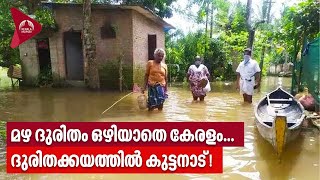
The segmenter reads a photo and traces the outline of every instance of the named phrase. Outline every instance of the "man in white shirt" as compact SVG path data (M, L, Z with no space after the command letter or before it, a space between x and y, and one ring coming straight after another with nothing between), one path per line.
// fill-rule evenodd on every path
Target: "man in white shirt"
M246 48L244 52L244 60L241 62L236 70L237 74L237 83L236 81L237 88L243 96L244 102L252 103L252 97L254 90L260 86L260 74L261 70L256 60L251 59L251 52L252 52L250 48Z

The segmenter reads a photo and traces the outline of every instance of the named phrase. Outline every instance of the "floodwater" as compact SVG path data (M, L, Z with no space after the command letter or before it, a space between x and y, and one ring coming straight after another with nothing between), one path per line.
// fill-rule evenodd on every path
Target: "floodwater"
M253 105L243 104L241 96L235 89L234 84L220 82L212 83L212 92L210 92L203 103L197 102L193 102L191 94L187 87L177 86L169 88L169 98L165 103L162 113L156 110L152 112L142 111L138 109L136 99L139 94L132 94L121 101L102 115L102 112L127 93L95 92L79 89L36 89L14 90L0 90L0 116L1 120L10 121L159 121L167 121L171 122L176 121L182 122L193 121L199 122L203 121L218 122L236 121L245 123L245 143L244 147L233 148L233 147L224 148L223 167L224 165L223 174L173 174L169 175L155 174L29 174L5 174L5 168L0 169L0 179L78 179L76 180L89 179L126 180L134 179L135 180L160 180L164 179L175 180L198 180L221 179L277 179L281 180L292 179L300 179L315 180L320 179L319 158L319 131L311 128L304 128L298 140L287 146L285 153L281 162L278 161L272 147L260 136L254 124L254 118L253 107L262 96L274 89L277 85L277 77L266 77L262 82L260 92L255 92ZM284 89L290 90L291 83L290 78L283 78L283 85Z

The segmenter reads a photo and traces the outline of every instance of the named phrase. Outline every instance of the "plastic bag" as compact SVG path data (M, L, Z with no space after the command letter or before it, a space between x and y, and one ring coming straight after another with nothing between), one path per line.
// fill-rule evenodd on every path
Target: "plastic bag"
M139 85L135 83L133 87L133 92L136 93L141 92L141 88L138 86Z
M305 109L306 110L311 111L315 111L315 100L312 96L311 94L307 94L309 95L305 95L300 98L299 101Z
M139 108L140 109L142 110L147 108L147 98L144 94L140 94L142 95L139 95L137 99Z
M203 89L206 93L211 91L211 88L209 80L207 84Z

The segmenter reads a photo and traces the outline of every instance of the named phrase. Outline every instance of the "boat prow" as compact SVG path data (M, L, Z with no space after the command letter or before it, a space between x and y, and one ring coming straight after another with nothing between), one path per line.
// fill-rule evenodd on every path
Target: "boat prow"
M256 125L261 136L269 142L274 148L278 156L282 154L286 145L297 138L301 130L302 124L305 117L304 113L304 109L302 105L290 94L284 90L280 86L277 89L271 92L261 99L257 105L254 110L255 114L255 119Z

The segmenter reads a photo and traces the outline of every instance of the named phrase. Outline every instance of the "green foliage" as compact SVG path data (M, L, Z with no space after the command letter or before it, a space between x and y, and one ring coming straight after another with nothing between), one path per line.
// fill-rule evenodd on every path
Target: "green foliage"
M41 70L38 77L40 87L41 86L47 86L52 84L53 82L52 72L51 69L51 65Z
M6 140L6 122L4 121L0 121L0 144L2 142L3 144Z
M248 35L246 20L246 4L240 2L236 2L215 0L193 0L188 7L195 5L199 6L198 16L193 20L203 25L208 17L210 22L211 11L210 9L212 4L215 11L213 27L210 27L216 35L211 38L203 31L191 32L184 36L172 34L166 36L166 44L167 58L169 63L179 64L181 68L181 72L176 72L175 68L169 69L173 76L177 76L181 80L185 75L186 70L193 60L196 55L200 55L204 57L205 63L208 67L212 76L216 79L228 80L234 78L234 72L236 67L243 57L243 49L247 47ZM271 64L277 65L292 61L297 57L298 52L302 49L304 35L307 40L311 40L320 35L319 30L319 2L315 0L307 0L291 7L284 6L281 19L271 19L270 13L273 7L269 7L269 0L264 0L260 10L260 17L256 17L257 21L267 20L267 22L256 27L253 51L253 58L263 65L262 71L265 76L268 69Z
M19 48L11 49L10 45L14 31L14 23L11 16L10 9L12 7L18 8L23 12L27 14L28 11L26 6L24 6L23 1L0 1L0 30L1 28L0 35L0 66L8 67L15 64L20 64ZM32 8L35 9L34 14L37 17L35 18L43 27L43 31L51 30L56 31L57 27L51 11L47 9L44 9L40 7L36 7ZM31 4L37 4L39 1L30 1Z
M35 18L42 26L43 30L48 30L57 31L58 29L56 22L54 18L51 10L42 8L38 8L34 13L34 14L36 17Z
M213 78L224 79L228 76L230 76L229 72L228 71L228 64L229 64L226 58L226 54L224 50L224 46L223 42L219 39L211 39L211 40L209 43L209 48L206 57L205 56L206 61L205 63L211 73L211 75ZM225 75L228 74L227 76Z
M121 4L126 5L138 5L146 7L152 11L159 16L163 18L165 17L168 18L172 17L172 8L170 7L173 2L177 0L123 0L125 1L120 1ZM118 3L120 2L117 0L93 0L93 3L107 4L111 4Z
M194 59L198 54L204 59L204 63L208 68L213 79L217 79L216 78L224 80L234 78L234 74L232 70L232 59L226 59L232 56L228 55L227 47L223 41L222 37L215 39L209 39L203 32L199 31L194 33L189 33L188 35L180 37L177 41L170 41L170 40L166 42L166 55L167 53L166 61L169 66L169 72L170 76L175 77L177 81L183 81L187 71L190 65L194 63ZM171 64L178 64L180 69L179 73L177 67ZM207 46L207 52L205 56L205 46Z
M231 3L229 1L221 0L213 0L214 9L217 11L216 16L215 15L216 24L218 27L222 27L226 25L229 21L228 15L230 7L231 7Z
M246 22L245 15L246 17L246 9L245 5L239 2L235 5L234 9L235 7L234 11L235 11L233 15L231 15L229 19L230 19L228 29L232 30L231 31L231 32L240 33L243 31L247 31Z
M240 33L231 33L225 32L227 33L222 34L222 40L223 40L225 44L224 48L227 54L227 59L231 60L229 61L234 61L239 62L242 58L244 48L245 49L247 41L248 33L245 31L240 31Z
M209 14L206 14L206 6L208 3L213 4L214 10L217 11L213 26L214 38L209 38L202 29L196 32L191 32L186 35L183 35L178 31L166 35L166 41L167 63L172 64L179 64L180 72L177 72L177 68L169 66L169 71L171 75L176 77L177 81L183 81L189 66L194 63L194 59L198 54L204 59L204 63L208 68L212 78L212 80L230 80L235 78L234 63L240 62L242 58L242 54L243 50L246 46L248 34L246 30L245 17L245 6L241 4L234 5L232 6L230 2L226 2L218 0L208 1L204 0L202 1L195 1L194 3L199 5L200 9L198 13L199 17L198 18L199 22L203 23L205 18ZM229 9L234 6L234 12L229 17Z
M135 65L133 69L133 72L135 76L134 77L134 82L138 84L139 87L144 87L144 83L145 71L145 64L141 65ZM130 90L130 87L129 88Z
M0 65L0 89L4 88L11 87L11 81L9 77L7 76L8 68L2 67Z
M159 16L163 18L165 17L168 18L172 17L172 11L171 4L177 0L126 0L122 1L116 0L92 0L92 4L119 4L119 3L123 5L138 5L146 7L152 11ZM60 3L81 3L84 1L82 0L54 0L51 2Z
M20 6L22 5L18 3L14 3L13 1L6 2L8 1L0 1L0 66L7 67L11 65L17 64L20 63L19 51L17 48L13 49L10 47L11 39L14 33L14 23L11 16L10 9L12 7ZM25 11L25 8L20 8L24 11Z
M117 62L116 61L112 61L110 62L109 62L103 66L101 68L99 71L99 76L101 88L103 88L117 90L119 89L119 66Z
M109 60L108 62L99 69L99 74L100 84L102 89L117 90L119 90L119 65L119 61L117 60ZM122 76L123 82L123 89L125 90L129 90L132 88L133 84L133 70L132 65L124 64L122 66L123 71L122 72L123 78Z
M310 40L314 39L319 33L319 20L320 12L319 7L320 3L316 0L308 0L298 4L298 5L286 8L283 14L284 15L280 23L280 27L275 34L275 36L281 45L283 45L294 59L297 54L301 49L303 42L303 36Z

